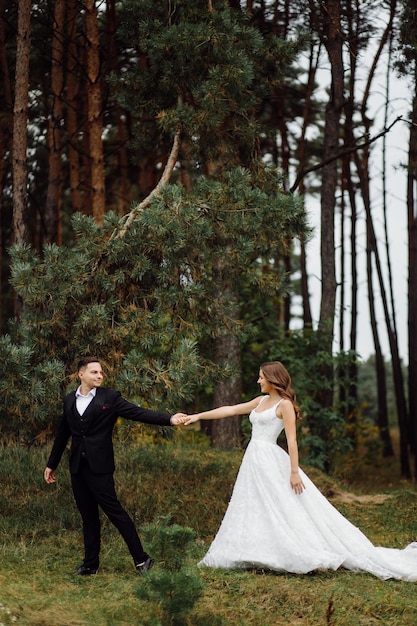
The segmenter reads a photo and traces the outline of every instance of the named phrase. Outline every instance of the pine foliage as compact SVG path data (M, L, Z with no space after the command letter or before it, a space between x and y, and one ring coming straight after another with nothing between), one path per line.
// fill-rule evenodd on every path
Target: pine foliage
M0 366L5 403L0 414L4 431L21 429L21 434L31 437L51 427L52 418L58 414L63 391L72 385L76 362L81 354L93 354L102 360L106 370L106 384L119 388L125 396L147 406L178 410L192 395L202 377L207 384L218 371L209 354L202 354L198 347L216 337L221 327L239 334L243 332L239 310L232 316L216 303L215 297L218 279L239 286L243 280L261 295L279 291L279 273L263 273L261 259L304 230L304 215L301 203L277 190L276 172L260 168L256 177L240 167L225 174L225 183L202 178L191 193L176 185L167 186L146 211L140 212L124 237L119 236L124 221L114 214L107 214L104 228L99 228L91 218L81 215L74 216L75 243L72 247L47 245L40 256L27 246L16 246L12 251L12 284L24 304L20 320L11 324L10 333L0 341L3 358ZM22 382L30 380L30 395L22 394ZM10 406L15 420L10 421Z
M210 385L217 376L227 373L227 366L214 360L212 342L226 331L242 339L257 328L243 322L241 302L218 298L218 294L250 292L254 297L274 299L282 288L282 271L270 260L287 250L293 237L303 237L307 229L300 199L284 194L280 174L257 160L257 146L261 133L257 120L265 98L279 82L296 53L296 45L250 25L248 16L224 0L209 2L183 0L174 4L131 0L118 5L120 25L117 35L123 55L110 82L111 98L133 117L137 155L163 165L174 135L181 134L179 162L193 183L189 185L170 184L143 210L133 206L133 221L108 212L101 227L86 215L76 214L72 219L73 242L66 245L45 245L39 254L30 246L18 245L11 250L11 283L22 303L21 316L10 324L9 333L0 340L3 359L0 365L3 401L0 406L0 433L18 432L21 440L49 434L64 392L74 385L74 368L81 354L95 354L105 365L106 384L119 388L126 397L143 405L172 411L181 409L201 384ZM177 167L173 179L182 179ZM26 380L29 393L21 393ZM264 258L271 267L264 272Z
M119 77L113 76L111 83L118 93L118 101L125 110L131 111L136 124L135 141L139 157L144 157L150 152L160 152L174 134L180 129L184 144L183 151L190 167L204 170L208 163L219 161L235 165L250 165L261 130L256 120L266 97L280 81L297 53L297 45L292 41L285 41L270 33L263 33L250 23L250 16L240 9L232 8L226 0L203 1L183 0L174 5L143 0L129 0L120 7L120 33L122 46L129 52L129 59Z
M147 617L142 617L144 626L220 626L224 623L222 619L207 613L202 617L191 613L203 592L204 585L196 567L188 563L188 555L197 536L193 529L175 524L170 524L169 516L158 523L150 524L143 527L143 534L154 555L157 557L158 565L155 569L146 574L137 589L138 598L149 601L154 608Z

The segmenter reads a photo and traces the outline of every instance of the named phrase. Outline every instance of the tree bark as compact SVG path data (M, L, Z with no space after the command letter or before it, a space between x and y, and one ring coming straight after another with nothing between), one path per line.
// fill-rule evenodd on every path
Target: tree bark
M105 209L105 174L102 132L102 106L101 83L100 50L98 18L98 11L94 0L85 0L85 18L87 49L87 76L88 80L87 91L89 152L91 164L91 202L93 218L99 225L103 224Z
M18 24L16 58L15 87L15 96L13 112L13 147L12 152L13 204L13 231L15 243L27 243L28 239L27 216L27 200L28 196L27 185L28 176L27 169L27 132L28 110L29 72L30 48L31 44L30 35L31 0L19 0L18 9Z
M308 77L305 96L305 102L303 110L303 120L301 132L296 151L296 160L298 163L297 173L299 174L305 167L306 152L306 136L307 130L312 120L312 98L315 86L317 69L320 52L320 45L317 52L313 46L310 51L309 62ZM301 291L303 311L303 326L307 329L311 329L313 325L308 282L307 262L307 258L305 242L301 240L300 245L301 249L300 254L301 286ZM300 195L304 196L305 192L305 187L303 179L300 180L299 191Z
M377 400L378 404L377 417L377 421L380 437L384 447L384 455L388 456L388 452L392 452L386 447L390 445L388 419L387 392L385 364L380 342L377 324L374 297L373 276L372 257L375 244L372 224L367 214L366 226L367 224L367 249L366 253L367 263L367 277L368 295L371 326L375 350L375 359L377 386Z
M320 247L321 269L321 300L318 331L320 336L321 349L331 355L333 346L334 325L336 302L335 230L335 213L336 195L338 184L338 169L337 160L332 158L337 154L339 145L340 120L344 103L344 69L342 49L343 43L341 33L341 4L339 0L328 0L321 5L323 28L318 30L322 42L326 49L330 63L331 81L329 99L326 106L325 123L323 143L323 161L330 160L322 169L321 212L321 243ZM318 390L316 398L319 404L324 408L331 408L333 401L333 386L329 384L328 388ZM333 369L331 364L323 364L321 375L329 380L333 380ZM310 3L314 12L314 3Z
M411 445L414 455L414 478L417 479L417 350L417 223L416 193L417 177L417 80L414 83L416 90L414 94L410 130L407 179L407 212L408 234L408 324L409 346L408 387L409 397L410 435ZM417 78L417 70L415 69L415 80Z
M227 379L216 384L215 388L213 401L215 407L239 403L242 397L241 356L240 343L237 337L230 332L225 331L220 337L216 339L216 364L227 362L228 366L232 368L234 374ZM234 416L226 419L218 420L210 420L210 426L211 442L214 447L222 449L241 448L242 444L241 433L241 416Z
M409 438L407 405L405 397L403 376L397 336L395 330L395 309L390 312L376 237L372 220L369 185L369 145L364 151L364 159L359 159L358 153L354 153L359 175L366 216L368 232L371 247L373 252L380 290L391 355L391 362L393 374L398 423L400 431L400 452L401 472L404 477L409 478L411 474L408 455L408 442ZM367 108L370 91L379 59L391 33L396 9L396 0L390 0L390 16L369 71L367 82L361 106L361 116L365 135L369 133L371 122L367 115ZM389 434L388 418L382 411L382 417L384 421L380 424L386 454L392 454L392 447L389 451L388 432Z
M83 204L80 181L80 170L78 114L80 104L79 93L80 89L79 66L77 39L77 21L79 4L78 0L67 0L67 25L68 47L66 74L67 98L66 126L68 141L69 180L70 190L71 208L73 212L81 212Z
M338 173L337 160L324 166L322 174L321 211L321 265L322 291L319 324L323 350L331 353L333 341L336 295L335 250L334 220ZM341 23L340 24L341 12L340 0L329 0L323 3L323 17L324 23L323 42L329 57L331 72L331 85L329 101L326 106L325 127L323 145L323 158L325 159L337 153L339 144L340 119L344 102L344 72L342 50ZM330 406L331 399L328 393L325 402L325 406Z
M61 223L62 201L62 133L63 105L62 100L64 80L63 69L64 47L65 42L64 35L64 25L66 9L66 0L55 0L54 9L54 25L52 37L51 90L51 104L49 113L47 143L49 152L48 157L48 185L44 218L45 231L44 238L45 243L62 243L62 227Z
M129 174L129 159L127 147L128 135L127 131L128 115L124 114L117 102L114 106L113 115L114 124L117 129L117 145L115 148L115 159L114 175L111 186L111 192L113 208L119 215L123 215L127 213L129 209L131 200ZM115 74L119 74L118 59L117 39L116 37L118 26L116 8L116 0L106 0L106 40L105 51L107 54L106 73L111 72Z
M5 250L4 252L5 232L8 230L7 217L4 210L4 189L7 170L10 166L10 161L9 156L12 145L13 113L13 101L9 69L7 62L7 54L6 39L4 27L5 0L0 0L0 79L3 87L4 97L4 109L3 114L0 118L0 262L4 259ZM9 312L6 302L10 299L5 294L5 288L7 288L8 276L3 262L0 268L0 333L3 329L7 318L12 315L12 311Z

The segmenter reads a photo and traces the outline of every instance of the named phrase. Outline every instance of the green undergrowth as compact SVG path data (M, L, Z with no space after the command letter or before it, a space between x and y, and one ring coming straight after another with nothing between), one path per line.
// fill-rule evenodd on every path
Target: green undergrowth
M66 458L60 463L57 485L46 485L43 480L43 471L49 449L11 446L0 449L0 624L16 623L27 626L82 626L93 623L99 626L130 626L143 624L150 608L136 591L144 581L135 575L129 554L116 530L103 517L103 540L100 571L97 576L85 578L76 577L73 572L82 560L82 541L80 520L72 498ZM199 571L204 587L202 596L194 609L194 620L207 614L219 617L230 626L292 626L353 626L364 625L415 626L417 622L417 596L414 583L391 581L384 582L366 574L354 574L346 571L322 572L307 576L279 575L269 573L214 570L204 568ZM223 452L196 444L141 445L118 442L116 446L116 481L120 498L138 525L148 524L162 516L169 515L173 523L193 528L196 538L189 555L190 568L202 557L218 527L226 508L242 456L240 451ZM414 484L392 479L396 471L386 469L391 481L386 483L381 472L375 475L375 491L370 491L370 467L366 471L366 490L361 490L358 475L351 484L306 468L307 472L317 485L339 510L364 531L374 544L401 548L417 537L417 491ZM191 618L183 626L194 626Z

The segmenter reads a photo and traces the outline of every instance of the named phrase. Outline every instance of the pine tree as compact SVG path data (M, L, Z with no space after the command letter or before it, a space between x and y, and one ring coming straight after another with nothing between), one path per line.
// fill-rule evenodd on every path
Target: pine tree
M73 373L80 354L94 354L102 360L107 370L107 384L116 386L133 400L176 411L192 398L201 379L207 385L220 370L203 347L226 326L240 337L243 331L238 310L234 319L216 301L216 266L225 256L225 240L228 242L227 279L231 284L250 283L253 290L268 297L278 289L278 275L273 272L264 275L259 260L274 247L282 245L283 238L300 233L304 226L303 206L291 197L275 192L275 174L266 169L263 173L265 191L256 186L250 172L240 169L230 173L223 184L202 177L191 195L181 186L167 186L145 211L139 213L124 237L117 236L124 223L115 214L107 214L103 230L89 217L78 215L72 220L77 242L73 247L46 245L41 256L26 246L16 246L12 252L12 284L25 304L20 320L11 325L10 334L0 340L2 355L0 369L4 398L0 414L2 421L13 429L24 427L32 435L51 426L52 415L59 413L59 399L65 389L73 383ZM21 380L30 380L31 396L21 395ZM9 367L13 360L20 371L20 379ZM8 418L11 408L17 420L13 425Z
M25 305L20 321L11 325L10 334L1 343L4 356L1 368L5 401L0 413L1 422L8 424L8 412L12 406L16 420L11 429L22 428L28 437L51 428L51 419L59 410L58 398L73 382L74 368L80 354L95 353L107 367L107 384L114 385L133 400L162 408L179 409L192 397L202 380L206 386L236 371L236 364L217 357L212 345L228 336L238 345L245 333L239 296L243 283L260 296L272 299L281 287L281 271L276 267L264 274L261 262L306 230L301 202L283 192L279 174L257 161L256 140L259 130L256 120L257 107L295 51L275 38L264 39L256 28L249 26L244 15L221 0L211 3L183 1L171 15L166 4L134 0L123 4L126 50L137 50L115 81L122 107L135 113L138 157L156 150L163 167L174 135L182 137L175 175L186 168L193 185L165 185L145 208L139 205L123 218L108 212L102 226L79 214L73 218L74 244L65 246L47 245L39 255L31 247L19 246L12 251L12 284ZM20 351L25 355L20 368L21 379L30 379L32 402L19 394L19 380L9 374L7 354L14 354L17 368ZM44 371L55 371L53 402L44 403L48 386Z
M121 21L126 50L135 51L125 71L112 81L119 91L119 100L122 107L132 112L136 125L135 141L139 160L151 151L162 166L173 137L181 137L178 159L178 177L190 191L203 173L212 181L226 185L231 168L247 167L255 178L260 171L258 167L259 147L265 129L260 122L264 101L282 79L282 73L295 56L296 46L250 24L250 15L222 0L211 2L185 0L174 6L142 0L130 0L121 8ZM217 241L222 242L223 250L213 267L213 302L224 311L229 322L219 327L217 335L212 337L211 357L219 367L229 366L229 377L217 382L214 392L214 404L233 404L240 401L242 391L240 342L238 336L241 323L238 279L242 273L232 261L235 238L230 229L226 231L220 221L214 224ZM240 418L206 423L214 445L221 448L240 447ZM261 176L255 183L259 189L263 189L263 180ZM210 211L217 211L211 201Z
M136 592L138 598L149 601L154 608L140 619L143 626L220 626L225 622L219 617L205 613L201 616L192 613L196 603L203 593L204 585L196 567L189 564L189 553L196 536L195 532L190 528L180 526L176 524L170 524L170 519L166 518L157 523L147 525L141 528L146 541L157 560L157 564L153 570L145 574Z

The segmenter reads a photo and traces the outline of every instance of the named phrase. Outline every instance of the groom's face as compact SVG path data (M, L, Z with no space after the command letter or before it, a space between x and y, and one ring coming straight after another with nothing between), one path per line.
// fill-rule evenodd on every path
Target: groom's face
M88 364L79 370L78 375L82 384L85 388L92 389L100 386L103 380L103 372L101 366L99 362L93 362Z

